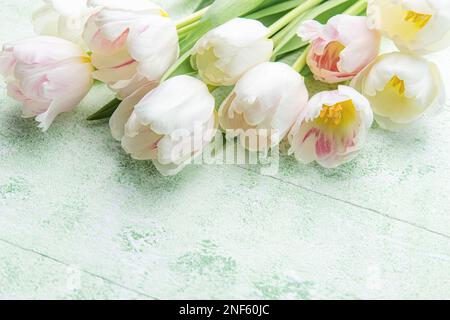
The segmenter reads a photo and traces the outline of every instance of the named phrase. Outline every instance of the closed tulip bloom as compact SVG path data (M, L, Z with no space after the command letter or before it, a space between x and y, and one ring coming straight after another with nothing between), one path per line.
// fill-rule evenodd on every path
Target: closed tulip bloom
M41 36L4 45L0 58L0 73L5 77L9 96L23 103L23 118L35 117L39 123L39 127L46 131L58 114L71 110L76 107L89 91L93 83L92 76L93 68L89 58L80 47L64 39L45 36Z
M82 36L85 24L90 15L95 12L95 8L89 7L86 0L44 0L45 3L33 13L33 24L35 32L40 35L57 36L69 40L78 44L81 46L85 46Z
M329 20L327 24L323 25L316 21L312 20L304 22L299 29L298 34L304 41L310 41L312 45L307 57L307 63L316 79L328 83L337 83L349 80L355 76L378 56L380 44L380 36L377 31L369 30L367 26L367 18L347 15L337 15Z
M306 164L315 161L322 166L328 168L334 168L347 162L353 159L365 144L369 128L371 127L373 120L373 114L371 110L370 105L366 98L350 87L344 86L339 86L338 90L319 93L311 98L305 111L299 118L289 135L289 141L291 145L290 153L294 154L297 160Z
M445 105L445 92L442 80L438 68L432 63L421 57L398 52L383 55L378 58L365 70L353 80L352 86L365 95L370 102L375 115L376 120L381 127L389 130L396 131L414 122L427 112L435 111Z
M284 63L278 63L266 62L255 67L249 71L239 80L234 89L221 106L219 112L219 120L223 129L227 130L228 135L239 137L241 145L252 151L266 151L272 147L276 147L289 131L301 112L306 106L308 99L308 93L302 76Z
M113 137L121 142L124 150L137 160L152 160L158 170L164 175L174 175L178 173L196 157L202 153L206 145L210 143L215 135L216 129L214 111L215 102L206 85L198 79L184 75L169 79L153 90L149 87L138 90L123 101L110 120L110 126Z
M89 48L92 52L92 59L94 66L98 69L94 74L95 78L108 84L114 91L118 92L118 97L122 99L149 82L158 83L163 75L178 57L179 51L177 30L173 21L168 17L167 13L158 6L146 0L130 0L126 1L112 0L95 0L91 2L102 9L88 20L84 34L84 38Z
M210 31L198 41L193 50L193 54L191 60L193 67L198 70L204 81L211 85L220 86L225 86L234 85L244 73L253 67L261 63L269 61L272 55L273 48L273 44L272 40L268 39L269 29L258 21L249 19L238 18L230 21Z
M382 31L383 34L393 40L400 50L422 54L442 50L450 45L450 1L438 0L369 0L368 5L367 14L370 28Z

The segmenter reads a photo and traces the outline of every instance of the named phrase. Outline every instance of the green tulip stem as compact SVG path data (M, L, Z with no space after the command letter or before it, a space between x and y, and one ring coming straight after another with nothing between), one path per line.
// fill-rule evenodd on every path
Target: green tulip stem
M281 18L281 19L276 22L269 27L269 38L273 36L281 30L291 22L299 16L308 10L323 2L323 0L307 0Z
M182 19L176 23L176 26L178 30L179 30L194 23L199 21L204 15L207 11L208 11L209 7L206 7Z
M292 66L292 68L296 71L300 73L304 68L306 65L307 56L310 49L310 46L306 47L296 61Z

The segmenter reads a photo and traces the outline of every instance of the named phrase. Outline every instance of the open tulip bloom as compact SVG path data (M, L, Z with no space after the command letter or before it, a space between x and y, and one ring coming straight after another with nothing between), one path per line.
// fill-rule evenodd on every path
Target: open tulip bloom
M358 17L347 15L337 15L329 20L326 25L322 25L318 22L313 20L304 22L299 29L298 34L304 41L311 41L312 45L307 58L307 63L316 79L328 83L337 83L349 80L355 76L377 57L379 52L380 40L380 36L377 32L367 29L367 17Z
M444 49L450 45L450 1L438 0L369 0L367 13L370 28L382 31L382 33L392 39L401 50L419 53L424 53L438 51Z
M315 161L321 165L328 168L334 168L353 159L358 151L364 146L367 137L368 131L372 124L373 120L373 114L368 100L354 89L347 86L339 86L338 90L320 93L311 98L306 109L301 115L292 130L289 136L289 141L291 145L290 153L293 153L298 160L304 163L309 163Z
M438 68L432 63L421 57L396 52L379 56L375 62L368 67L353 80L352 86L358 90L367 97L371 104L377 121L381 127L394 131L398 130L415 121L428 111L429 112L443 107L445 102L445 96L443 84Z
M444 87L438 68L419 55L444 49L450 45L450 0L293 0L268 1L260 0L214 0L211 5L175 22L162 7L147 0L46 0L33 16L34 31L41 36L5 44L0 55L0 72L5 78L9 95L23 104L22 117L35 117L42 129L47 130L59 113L73 110L91 89L94 79L101 81L116 93L116 98L87 119L92 121L108 118L112 136L133 159L151 161L162 175L175 175L205 151L220 129L232 140L236 138L248 152L265 152L289 144L289 153L302 163L315 162L326 168L335 168L353 159L366 144L369 130L375 119L382 128L395 131L411 124L427 113L442 108L445 101ZM336 85L336 90L320 92L310 98L303 76L306 66L317 81ZM397 45L399 52L378 55L382 36L389 38ZM229 87L229 94L221 101L213 91L220 87ZM292 67L284 62L296 60Z

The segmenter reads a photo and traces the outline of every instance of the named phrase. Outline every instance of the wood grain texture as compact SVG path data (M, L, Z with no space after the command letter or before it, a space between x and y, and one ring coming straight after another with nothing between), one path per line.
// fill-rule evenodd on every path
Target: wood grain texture
M449 157L450 117L448 107L438 117L425 120L402 134L393 134L375 128L371 132L368 146L357 160L337 170L328 171L314 165L304 166L282 157L279 173L273 177L260 175L258 167L216 166L190 167L177 177L162 178L149 163L132 161L111 138L106 122L86 123L84 118L113 96L103 86L97 85L76 111L60 116L45 135L37 129L34 121L20 118L19 104L11 99L1 89L0 136L0 298L104 299L203 298L315 299L450 298L450 246ZM0 7L0 43L32 35L29 16L35 1L19 0ZM447 52L432 57L448 70ZM449 85L448 73L443 72Z

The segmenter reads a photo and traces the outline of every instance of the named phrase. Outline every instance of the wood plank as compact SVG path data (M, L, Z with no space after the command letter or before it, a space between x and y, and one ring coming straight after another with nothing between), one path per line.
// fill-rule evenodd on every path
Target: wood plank
M28 251L9 243L6 243L0 240L0 299L115 299L142 299L146 297L131 290L122 288L104 279L87 274L76 267L60 263L50 259L35 252Z
M90 154L90 146L75 153L67 152L60 155L60 159L50 164L45 155L31 156L32 169L26 169L27 174L1 202L0 231L2 237L38 251L78 268L89 271L156 298L388 298L444 298L450 295L450 243L447 239L397 221L374 215L366 210L341 203L282 182L234 167L190 168L180 176L167 179L158 175L150 165L132 161L119 153L100 164L99 153ZM47 157L59 155L56 147ZM15 173L23 172L24 166L18 166ZM79 159L84 157L85 167L80 166ZM8 166L8 174L14 174L14 168ZM96 141L92 148L103 148ZM39 185L28 181L43 181ZM86 163L97 163L94 168ZM91 162L93 156L99 162ZM69 177L62 172L71 172Z
M141 296L163 298L299 298L448 298L450 294L450 262L448 182L449 118L448 109L438 118L402 134L389 134L376 129L372 131L370 144L359 159L337 171L328 171L313 166L305 167L288 160L282 162L278 180L233 167L217 167L189 168L178 177L164 178L157 174L150 164L131 161L111 138L106 123L85 123L84 118L110 98L112 94L97 86L75 112L60 116L48 133L41 133L32 120L21 119L18 104L1 93L0 136L0 296L24 298L132 298ZM34 0L20 0L0 8L1 23L21 25L13 34L8 28L0 28L0 40L5 41L31 35L28 9L36 5ZM67 267L70 275L82 271L82 289L67 292Z

